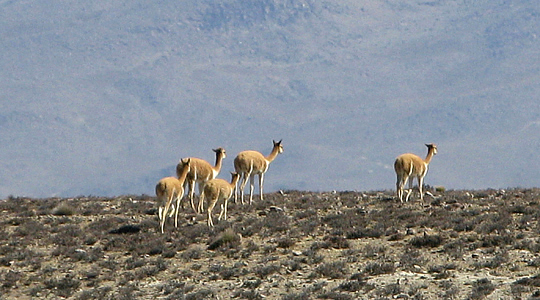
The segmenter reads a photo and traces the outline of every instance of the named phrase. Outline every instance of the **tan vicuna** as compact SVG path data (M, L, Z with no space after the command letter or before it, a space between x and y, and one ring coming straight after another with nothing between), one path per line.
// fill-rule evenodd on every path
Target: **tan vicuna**
M208 226L212 227L214 226L212 218L212 211L216 204L222 201L221 206L221 211L218 220L224 219L225 221L227 218L227 211L228 201L231 197L235 189L239 177L239 173L231 173L232 177L230 183L225 180L221 179L214 179L207 181L201 194L200 201L207 199L208 203L207 214L207 220Z
M195 184L197 183L199 188L199 194L201 194L204 188L205 183L209 180L216 178L220 171L222 166L222 160L226 157L226 153L225 149L221 148L213 149L216 154L215 166L211 166L208 162L202 159L196 158L191 158L190 170L187 176L185 184L188 188L188 192L192 209L197 213L201 213L203 209L203 205L202 201L199 201L199 207L200 208L196 209L194 203ZM183 169L181 164L177 164L177 175L181 174Z
M184 188L183 186L188 173L190 169L191 160L189 159L182 159L179 163L182 167L182 172L178 174L178 178L174 177L167 177L160 179L155 188L158 205L158 214L162 234L164 231L164 226L168 211L172 206L170 218L174 212L175 216L175 228L178 224L178 213L184 192ZM176 199L176 207L172 204L174 199Z
M244 205L244 192L245 186L249 176L250 184L250 198L249 203L252 204L253 191L254 187L254 179L255 175L259 175L259 186L260 200L263 201L263 189L264 175L268 169L269 165L277 156L279 154L283 152L283 147L280 140L279 142L273 141L273 148L270 154L265 157L260 152L249 150L240 152L235 159L234 162L235 171L242 177L242 181L240 185L241 200ZM235 191L235 202L237 202L237 197L238 191Z
M428 170L428 166L434 154L437 154L437 146L434 144L426 144L428 151L426 158L423 159L414 154L409 153L403 154L397 157L394 164L394 167L397 177L396 187L397 195L402 203L403 201L404 191L404 187L409 179L410 177L409 188L405 201L407 201L412 191L414 178L417 178L419 191L421 200L423 200L423 182Z

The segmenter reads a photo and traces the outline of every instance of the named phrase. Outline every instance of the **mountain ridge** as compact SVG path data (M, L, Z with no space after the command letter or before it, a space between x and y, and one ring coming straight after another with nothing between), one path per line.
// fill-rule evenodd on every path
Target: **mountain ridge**
M326 2L265 0L257 1L118 2L27 4L23 2L5 2L1 9L0 34L3 40L0 74L1 106L0 119L0 161L3 171L0 177L0 196L21 195L38 197L88 195L150 194L159 177L174 175L174 166L181 157L196 156L212 161L211 149L221 146L227 150L224 172L231 170L233 157L242 150L253 149L268 154L272 139L282 139L286 151L271 164L264 189L347 190L385 189L394 187L393 158L406 151L425 156L424 143L438 143L440 152L433 161L425 183L453 188L496 188L537 186L538 158L539 85L539 9L530 1L487 1L343 2Z

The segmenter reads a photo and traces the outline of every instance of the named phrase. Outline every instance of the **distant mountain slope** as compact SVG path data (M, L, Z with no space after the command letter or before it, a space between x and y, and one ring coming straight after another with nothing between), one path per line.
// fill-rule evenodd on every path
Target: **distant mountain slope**
M434 159L425 183L453 188L478 188L538 185L539 172L540 72L540 10L534 1L351 1L264 0L260 1L163 1L31 2L9 1L0 3L0 144L0 198L9 195L47 196L104 195L151 193L159 177L173 175L176 162L183 156L197 156L213 162L212 148L220 146L227 148L224 171L232 170L232 161L237 152L251 148L268 154L272 139L282 139L286 151L271 164L265 186L267 192L278 189L339 190L394 188L393 158L405 151L425 155L424 142L438 143L440 152Z

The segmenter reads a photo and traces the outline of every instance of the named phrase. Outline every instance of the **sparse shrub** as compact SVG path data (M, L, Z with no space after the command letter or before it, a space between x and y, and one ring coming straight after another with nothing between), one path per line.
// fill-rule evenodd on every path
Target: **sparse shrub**
M176 251L174 249L170 249L168 250L167 250L162 253L162 257L165 258L174 258L176 254Z
M259 250L259 246L253 241L252 240L248 240L246 244L241 253L241 257L244 258L249 258L252 254L254 252Z
M482 247L486 248L497 247L501 247L505 245L511 245L515 243L515 237L512 236L508 234L498 235L491 234L489 235L484 235L481 240L477 241L475 244L476 248Z
M295 219L299 220L309 218L315 217L317 216L317 212L315 209L311 208L308 208L304 210L299 210L299 211L295 213Z
M350 246L349 241L342 236L338 235L332 235L324 237L324 241L328 243L328 248L343 249L349 248Z
M459 292L459 288L455 286L453 282L450 280L442 280L439 284L440 288L445 291L443 295L442 293L442 298L445 299L456 299Z
M89 290L85 290L78 295L76 299L81 300L105 299L107 298L106 296L111 292L112 288L108 286L103 287L95 288Z
M297 225L298 230L302 233L306 235L309 235L314 233L320 225L321 224L318 216L313 216L306 219L300 220Z
M134 299L137 297L134 294L135 290L136 292L136 286L133 284L131 282L120 287L117 295L115 295L115 299L123 300L127 300ZM125 279L125 275L121 277Z
M267 276L277 272L281 269L281 266L277 264L271 264L273 265L263 266L257 267L254 272L255 272L255 274L261 278L263 278L267 277Z
M404 239L405 235L404 233L400 232L397 228L391 227L386 230L384 235L387 236L389 241L398 241Z
M240 223L236 225L234 225L234 229L238 232L244 237L250 237L258 233L262 230L264 222L257 219L257 218L252 217L250 218L242 218L242 223Z
M215 298L215 292L210 289L203 289L196 292L190 293L186 295L184 299L187 300L200 300L211 299Z
M148 265L150 266L145 266L136 270L135 269L134 279L138 281L143 280L148 277L151 277L156 275L160 272L164 270L159 267L160 266L154 265Z
M293 293L286 295L285 294L282 298L282 300L308 300L312 299L311 295L312 294L307 292L303 292L301 293Z
M431 248L440 246L443 243L444 239L442 236L438 235L433 235L423 234L425 235L413 237L410 241L410 244L418 248L426 247L430 247Z
M6 272L5 271L2 275L1 273L0 276L2 284L1 283L2 288L10 288L15 287L17 286L17 282L22 278L22 274L19 272L10 270Z
M83 235L81 229L75 225L69 224L67 225L61 226L57 228L57 233L52 238L52 242L57 245L62 246L78 246L80 241L76 238Z
M482 215L477 218L477 225L474 230L476 232L480 234L499 233L503 233L508 226L512 223L512 217L509 213L505 212L503 213L498 213L487 215Z
M435 189L436 192L443 193L447 190L446 189L444 186L436 186Z
M23 221L14 231L12 235L15 237L34 237L41 236L42 233L46 231L44 225L41 223L34 220L29 220L27 221Z
M322 241L314 241L310 246L310 250L316 251L320 249L328 249L330 246L328 242Z
M366 228L368 225L364 215L353 209L348 209L341 213L329 214L321 218L321 223L326 224L332 228L342 230L347 230L351 228Z
M386 252L386 250L387 250L385 246L377 245L365 245L360 252L362 253L364 257L368 258L372 258L377 256Z
M80 281L69 274L64 276L45 280L44 282L45 288L51 290L55 295L63 297L70 297L73 293L80 285Z
M200 241L200 239L205 238L211 233L209 228L206 223L201 223L191 226L187 226L182 228L182 233L187 240L189 244L194 243L196 243Z
M128 221L121 218L115 216L111 217L112 216L107 216L103 218L100 218L97 220L91 223L87 226L86 231L91 232L99 232L100 234L111 230L115 227L118 227L119 225Z
M528 266L535 267L540 267L540 258L536 258L532 260L527 263Z
M250 300L260 300L265 299L258 291L250 290L241 290L234 293L233 293L232 297L235 298Z
M129 225L124 225L120 227L109 231L110 234L131 234L138 233L141 229L139 226L135 225L127 224Z
M395 264L391 262L372 262L370 263L369 263L364 267L363 274L369 275L373 276L383 274L391 274L395 272Z
M448 271L448 270L453 269L455 269L455 265L451 264L447 264L445 265L441 265L433 266L429 267L428 272L433 273L433 277L438 280L447 278L451 275Z
M507 252L503 252L496 255L492 258L483 260L483 261L478 262L474 263L474 266L479 269L483 268L487 268L494 269L500 267L500 266L508 261L508 254Z
M269 235L275 233L287 231L290 227L290 221L291 221L289 217L283 213L278 211L274 212L275 211L270 211L264 219L263 226L268 230L264 235Z
M296 258L294 259L285 261L282 265L287 267L287 270L292 272L293 271L301 270L302 269L301 264L301 259Z
M268 254L276 252L277 248L276 245L271 244L269 245L264 245L263 248L262 252L265 254Z
M405 269L410 270L414 270L415 266L420 266L424 264L425 260L421 252L416 249L406 249L404 253L401 255L400 260L400 266Z
M179 280L174 279L170 280L169 280L163 284L160 288L161 292L165 295L177 296L181 296L172 294L176 291L177 293L179 292L183 294L186 283ZM180 298L182 297L177 297Z
M229 280L233 277L237 277L241 275L241 269L237 267L224 267L219 271L219 275L225 280Z
M324 277L327 277L333 279L343 278L348 272L348 266L343 262L337 261L339 262L334 262L324 263L315 269L316 273Z
M284 238L279 238L277 241L277 247L280 248L288 248L292 247L295 243L295 242L296 241L289 237L282 237Z
M366 284L365 280L350 280L342 283L337 287L338 289L349 292L356 292L361 290Z
M323 255L319 255L316 250L312 249L309 249L302 252L305 257L305 261L304 259L303 262L309 265L317 264L323 261L324 260L324 256Z
M346 237L348 239L371 238L380 238L383 234L384 236L384 231L380 228L358 228L347 232Z
M470 298L473 299L482 299L493 292L495 290L495 286L493 285L489 279L485 278L484 279L480 279L472 283L472 290Z
M131 270L139 268L145 265L146 263L147 262L143 259L136 256L129 257L131 258L126 259L124 263L127 270Z
M232 228L228 228L220 234L212 241L209 243L208 250L210 250L223 249L221 250L232 248L236 248L240 245L241 241L241 237L239 234L235 233L233 229Z
M61 203L61 204L57 206L52 210L52 214L58 216L70 216L75 214L76 213L76 209L70 205L66 203Z
M527 277L516 280L513 284L516 285L532 286L536 287L540 287L540 274L530 277Z
M339 293L332 291L329 292L326 292L318 295L317 298L320 299L324 299L343 300L350 300L354 298L351 295Z
M241 287L244 288L251 289L255 289L259 287L261 285L262 281L260 279L256 279L254 280L247 280L242 283Z
M378 289L376 293L381 296L390 296L397 295L404 292L403 291L402 286L396 283L392 284L389 284Z
M186 261L191 261L195 259L200 259L204 250L202 248L198 247L191 247L189 248L183 252L182 251L181 257Z

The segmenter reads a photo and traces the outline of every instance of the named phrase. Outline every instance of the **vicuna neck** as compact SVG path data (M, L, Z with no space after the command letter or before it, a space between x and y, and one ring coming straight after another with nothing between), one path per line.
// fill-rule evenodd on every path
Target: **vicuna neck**
M220 168L221 170L222 164L223 155L221 152L217 154L216 157L215 165L214 170L215 170L219 172Z
M190 168L188 166L184 166L182 170L182 172L178 178L179 181L184 182L186 178Z
M279 146L277 146L273 148L271 153L267 156L266 155L266 160L270 162L271 162L276 158L279 153Z
M239 179L239 176L235 176L232 181L231 184L231 186L235 187Z
M424 160L425 163L428 164L429 164L434 154L434 148L429 148L426 158Z

